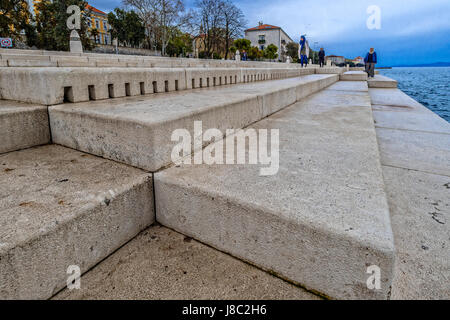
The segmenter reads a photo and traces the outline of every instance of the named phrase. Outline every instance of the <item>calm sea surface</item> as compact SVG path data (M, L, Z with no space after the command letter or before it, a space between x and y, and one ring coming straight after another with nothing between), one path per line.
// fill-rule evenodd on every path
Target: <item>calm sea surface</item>
M394 68L392 69L380 70L380 74L397 80L399 88L407 94L449 122L450 122L450 67L422 67L420 68Z

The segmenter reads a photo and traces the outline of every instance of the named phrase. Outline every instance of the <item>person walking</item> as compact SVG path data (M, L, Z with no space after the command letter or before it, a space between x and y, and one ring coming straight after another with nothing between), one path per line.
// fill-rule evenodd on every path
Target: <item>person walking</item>
M308 64L309 49L309 46L308 41L307 41L305 36L302 35L301 37L299 49L299 59L302 67L305 65L306 68Z
M242 55L242 59L243 61L247 61L248 60L248 56L246 51L244 50Z
M375 66L377 62L377 54L374 49L375 48L370 48L370 50L366 55L365 60L364 58L366 72L368 75L368 77L372 77L373 78L375 74Z
M324 48L320 48L320 50L318 54L319 58L319 62L320 68L323 68L325 63L325 53Z

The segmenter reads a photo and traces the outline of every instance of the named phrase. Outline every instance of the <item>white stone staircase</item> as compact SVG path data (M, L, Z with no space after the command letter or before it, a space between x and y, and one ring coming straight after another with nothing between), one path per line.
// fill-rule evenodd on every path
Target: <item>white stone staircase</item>
M235 68L235 62L150 58L167 66L136 69L131 64L145 62L146 58L126 57L130 64L119 67L103 67L96 63L89 67L4 67L13 85L0 81L3 99L13 99L4 92L16 92L20 82L29 87L30 93L15 93L15 99L30 103L36 97L44 106L0 100L0 135L8 138L0 150L0 298L48 299L66 286L68 265L78 265L83 273L95 273L95 266L156 221L324 297L342 299L390 299L396 256L368 87L362 72L342 73L342 69L300 69L295 65L258 64ZM259 176L259 167L254 165L217 165L175 166L170 159L174 144L170 136L175 129L193 130L194 121L202 121L204 129L280 129L280 161L278 175L266 177ZM380 267L382 288L370 291L366 284L368 266ZM63 61L68 56L43 52L31 59L19 57L22 61ZM92 64L92 57L113 65L122 58L85 55L80 59ZM85 98L79 99L74 82L78 78ZM116 84L110 79L117 79L122 89L117 95ZM34 87L33 77L46 79ZM61 103L65 96L76 103ZM223 139L227 142L234 138L230 135Z

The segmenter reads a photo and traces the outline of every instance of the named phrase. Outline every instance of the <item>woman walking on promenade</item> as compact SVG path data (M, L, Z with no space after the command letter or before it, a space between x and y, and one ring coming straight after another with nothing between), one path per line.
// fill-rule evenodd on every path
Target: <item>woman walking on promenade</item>
M365 64L366 72L368 75L368 76L373 78L375 74L375 65L377 62L377 54L374 49L375 48L370 48L370 50L366 55L365 59L364 60Z
M308 42L305 37L306 36L301 36L299 51L299 57L302 68L305 63L305 67L307 67L308 61L309 50L309 46Z
M319 58L319 64L321 68L324 66L325 60L325 53L324 48L320 48L320 50L318 54Z

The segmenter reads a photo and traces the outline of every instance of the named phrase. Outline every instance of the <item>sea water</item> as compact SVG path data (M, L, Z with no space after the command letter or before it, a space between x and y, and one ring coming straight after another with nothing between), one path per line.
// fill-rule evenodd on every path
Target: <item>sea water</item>
M401 67L397 68L380 70L380 74L397 80L399 89L401 90L449 122L450 122L450 67Z

